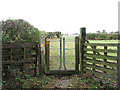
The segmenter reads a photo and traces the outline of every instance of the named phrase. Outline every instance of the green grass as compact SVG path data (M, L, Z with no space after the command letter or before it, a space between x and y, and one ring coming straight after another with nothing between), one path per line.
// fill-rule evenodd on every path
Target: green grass
M91 44L92 43L118 43L118 40L89 40Z
M65 37L65 49L66 47L65 52L65 58L66 68L69 69L75 69L75 37L71 36L73 37ZM50 70L54 70L59 69L60 61L60 44L59 40L61 39L51 39L50 46ZM89 40L91 44L92 43L118 43L118 40ZM110 47L107 47L107 49L113 50L117 50L117 47L112 46L108 46ZM117 53L109 53L106 55L111 56L117 56ZM97 46L97 49L104 49L104 46ZM116 61L114 60L108 60L108 61L116 63ZM91 51L87 51L87 53L94 53ZM102 55L104 55L104 53L102 52L98 52ZM62 69L64 69L63 64L62 65ZM91 48L89 45L88 48ZM102 60L104 59L100 59L98 60ZM63 58L62 60L63 63ZM62 56L63 57L63 53ZM70 41L72 42L69 42Z
M74 50L75 46L75 38L73 37L66 37L65 40L65 59L66 67L67 71L69 69L75 69L75 48ZM50 70L54 70L59 69L60 61L60 44L59 40L61 39L51 39L50 46ZM64 54L62 54L62 63L63 62L63 55ZM63 64L63 63L62 64L62 69L64 69ZM62 41L62 47L63 48L63 43ZM64 49L62 49L62 52L63 53L63 50Z

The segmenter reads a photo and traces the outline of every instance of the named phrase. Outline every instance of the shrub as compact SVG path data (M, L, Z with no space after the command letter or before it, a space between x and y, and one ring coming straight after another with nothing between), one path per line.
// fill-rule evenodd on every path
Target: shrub
M2 43L6 43L21 42L38 42L38 43L40 42L40 38L41 34L39 30L26 21L21 19L13 20L9 19L5 21L1 21L0 26L2 30L1 29L2 34L1 35L2 39Z

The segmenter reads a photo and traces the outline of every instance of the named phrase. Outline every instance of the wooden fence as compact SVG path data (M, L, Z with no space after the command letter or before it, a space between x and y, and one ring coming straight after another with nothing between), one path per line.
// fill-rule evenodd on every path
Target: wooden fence
M120 86L120 44L116 43L90 43L85 39L86 35L86 31L85 28L82 28L81 31L81 44L80 48L81 52L81 72L86 73L92 74L93 75L98 78L108 78L112 80L113 81L117 81L117 84L119 88Z
M76 38L76 58L78 60L80 56L80 62L78 61L75 63L80 63L80 67L80 71L84 73L88 73L93 75L99 78L105 78L103 77L109 78L118 82L117 83L118 87L120 87L120 45L118 42L117 44L111 43L88 43L90 42L86 40L86 30L85 28L81 28L80 43L80 55L78 53L77 48L79 50L79 38ZM32 63L34 64L34 68L35 74L36 76L37 70L38 70L40 74L44 73L45 71L45 67L46 67L46 70L49 70L49 62L48 60L49 58L48 50L45 50L48 52L45 52L45 61L47 62L44 62L44 53L43 47L40 47L39 44L35 43L18 43L14 44L2 44L2 63L3 67L9 66L10 65L19 64L22 72L24 69L24 64L28 63ZM47 49L46 46L47 48L49 44L45 44L45 49ZM77 64L76 68L77 72L79 70L78 66ZM47 43L49 43L48 41ZM44 65L48 65L46 66Z
M2 44L2 60L3 70L5 70L5 68L8 69L8 66L12 65L16 65L16 63L18 67L19 65L22 72L25 68L24 69L25 64L33 64L32 70L33 68L34 72L34 75L36 75L38 67L37 69L37 65L39 57L39 44L35 43L15 43L17 44L13 43L15 44Z

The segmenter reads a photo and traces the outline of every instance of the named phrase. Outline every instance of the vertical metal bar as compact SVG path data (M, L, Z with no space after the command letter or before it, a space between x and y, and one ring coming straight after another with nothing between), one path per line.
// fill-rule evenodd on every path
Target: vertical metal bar
M64 68L66 71L65 60L65 38L63 38L63 62Z
M60 38L60 65L59 70L61 70L62 62L62 38Z
M44 51L44 35L42 33L41 40L41 51Z

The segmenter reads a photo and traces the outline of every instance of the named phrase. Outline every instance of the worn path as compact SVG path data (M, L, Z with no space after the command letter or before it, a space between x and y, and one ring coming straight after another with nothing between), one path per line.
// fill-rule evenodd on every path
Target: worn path
M71 80L69 79L65 80L60 80L56 81L55 87L60 88L68 88L70 86L71 82Z

